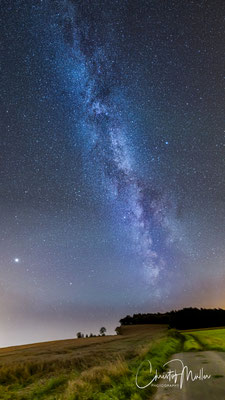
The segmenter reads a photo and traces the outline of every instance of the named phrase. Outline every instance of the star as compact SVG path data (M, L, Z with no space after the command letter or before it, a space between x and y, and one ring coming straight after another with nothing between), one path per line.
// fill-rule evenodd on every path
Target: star
M16 257L15 259L14 257L14 262L17 263L21 262L20 261L20 259Z

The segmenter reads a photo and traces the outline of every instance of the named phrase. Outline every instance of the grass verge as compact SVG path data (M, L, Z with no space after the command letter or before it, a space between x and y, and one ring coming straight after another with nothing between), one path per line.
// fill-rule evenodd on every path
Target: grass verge
M129 362L119 359L114 363L104 367L93 368L82 373L79 378L68 382L68 386L65 392L60 398L60 400L125 400L129 399L134 400L140 400L145 399L153 392L153 388L150 386L142 390L137 387L135 380L139 366L143 361L143 366L140 370L138 376L138 386L144 386L149 383L154 376L156 371L163 372L163 366L172 354L181 350L182 346L181 336L177 337L172 331L168 336L152 344L147 348L137 357ZM150 374L148 360L150 360L153 368Z
M199 351L203 350L203 348L199 342L197 341L195 337L190 334L185 334L183 335L185 339L183 347L183 351Z

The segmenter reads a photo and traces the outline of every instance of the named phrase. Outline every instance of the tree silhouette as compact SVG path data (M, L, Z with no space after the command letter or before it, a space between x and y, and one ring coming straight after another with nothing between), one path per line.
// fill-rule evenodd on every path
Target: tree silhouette
M169 312L163 313L133 314L133 316L128 315L120 320L121 326L125 325L148 324L167 324L170 328L183 329L192 329L225 326L225 310L221 309L208 309L200 308L202 309L195 308L189 307L191 308L185 308L181 310L173 310Z
M101 336L105 336L106 330L106 328L105 327L101 327L100 330L100 334Z

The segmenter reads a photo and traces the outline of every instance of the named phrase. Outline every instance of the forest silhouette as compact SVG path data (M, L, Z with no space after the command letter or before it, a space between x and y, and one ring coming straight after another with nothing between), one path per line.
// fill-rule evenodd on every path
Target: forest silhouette
M120 324L123 325L151 324L168 324L170 328L183 329L190 329L205 328L225 326L225 310L220 308L216 309L193 308L184 308L180 310L174 310L165 313L161 313L133 314L133 316L128 315L124 318L120 319Z

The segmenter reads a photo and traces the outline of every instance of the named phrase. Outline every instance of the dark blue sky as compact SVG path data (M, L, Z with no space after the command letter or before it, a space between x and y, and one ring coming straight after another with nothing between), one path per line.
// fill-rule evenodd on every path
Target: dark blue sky
M223 1L101 1L73 1L1 1L1 155L0 198L1 238L0 264L1 272L1 314L2 326L0 346L74 336L77 331L95 332L104 324L111 333L121 317L129 313L160 311L187 306L224 307L225 259L225 155L224 28L225 6Z

